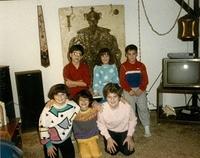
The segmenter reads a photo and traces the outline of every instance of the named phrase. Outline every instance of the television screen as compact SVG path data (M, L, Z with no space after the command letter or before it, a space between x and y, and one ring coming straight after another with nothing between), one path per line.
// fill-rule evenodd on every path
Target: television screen
M163 86L166 87L186 87L193 88L200 87L200 59L170 59L166 58L164 59L163 60Z
M167 77L168 82L174 84L178 83L180 84L189 83L193 84L198 83L200 79L199 78L199 63L187 62L189 63L183 63L171 62L167 64L168 68L168 79Z

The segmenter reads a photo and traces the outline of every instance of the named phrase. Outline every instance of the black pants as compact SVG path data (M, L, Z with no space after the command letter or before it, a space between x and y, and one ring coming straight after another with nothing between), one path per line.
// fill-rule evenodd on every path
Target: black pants
M72 143L70 136L69 138L62 143L60 144L53 144L56 148L57 149L55 158L59 158L59 154L58 150L60 150L61 153L63 158L75 158L75 154L74 147ZM45 145L44 144L44 148L45 158L50 158L47 154L47 149Z
M107 149L107 141L104 137L105 150L106 152L112 155L116 155L119 151L123 153L123 154L127 156L130 155L135 152L135 149L131 150L132 151L128 150L128 145L126 142L123 146L123 143L127 136L127 131L118 133L119 132L108 131L113 140L115 140L115 142L119 145L117 146L116 147L116 152L114 153L110 153Z

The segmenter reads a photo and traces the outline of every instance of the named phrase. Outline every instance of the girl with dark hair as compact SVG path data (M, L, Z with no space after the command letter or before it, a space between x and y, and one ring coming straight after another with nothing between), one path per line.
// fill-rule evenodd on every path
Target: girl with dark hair
M97 56L97 62L94 68L93 73L93 90L94 96L102 96L103 98L103 93L102 95L103 88L106 84L110 82L115 83L119 83L118 71L115 62L114 64L114 59L109 49L107 48L102 48L99 52Z
M77 140L79 152L81 158L98 158L102 155L98 144L98 140L99 130L98 131L96 120L97 122L97 114L99 110L100 109L96 106L92 106L93 98L93 97L89 90L82 90L75 96L77 104L80 106L80 111L77 115L74 121L73 126L73 133L76 140Z
M79 112L80 108L75 102L68 99L69 95L68 91L69 91L65 84L57 84L53 86L52 86L49 91L48 96L52 101L50 106L45 106L40 116L39 123L39 131L41 143L43 144L44 148L45 158L59 158L59 154L58 149L60 150L63 158L75 158L75 154L74 147L71 140L70 135L71 137L72 124L74 119L78 112Z

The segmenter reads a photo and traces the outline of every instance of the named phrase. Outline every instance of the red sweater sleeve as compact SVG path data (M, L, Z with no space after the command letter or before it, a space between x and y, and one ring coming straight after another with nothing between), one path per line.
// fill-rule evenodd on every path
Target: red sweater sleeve
M125 74L127 70L126 71L125 64L122 64L120 67L120 72L119 76L120 82L121 87L128 92L132 89L131 88L128 84L125 78Z
M91 77L89 67L88 65L84 64L83 72L82 76L83 80L87 85L89 88L91 85Z
M147 87L148 83L148 77L145 65L143 63L141 67L141 72L142 76L140 86L139 84L139 88L143 91L145 91Z
M68 80L66 79L69 78L69 68L68 67L70 66L66 65L63 70L63 76L64 80Z

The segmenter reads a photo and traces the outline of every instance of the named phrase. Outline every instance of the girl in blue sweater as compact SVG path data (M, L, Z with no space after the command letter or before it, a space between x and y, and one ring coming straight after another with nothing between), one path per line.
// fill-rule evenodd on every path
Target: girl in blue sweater
M115 61L109 49L107 48L102 48L99 52L97 56L97 62L94 68L93 73L93 90L94 96L101 96L103 99L103 93L102 95L103 88L106 84L110 82L113 83L119 83L118 71L115 63L113 62Z

